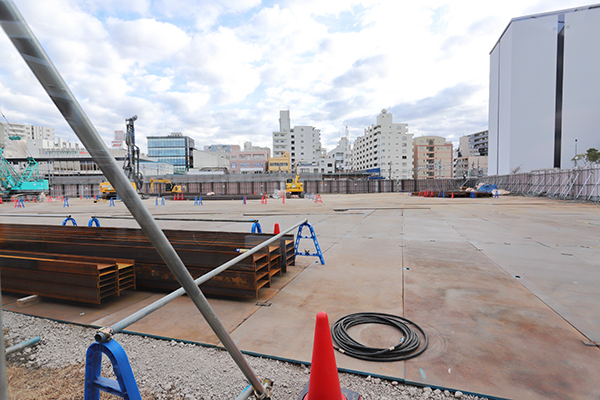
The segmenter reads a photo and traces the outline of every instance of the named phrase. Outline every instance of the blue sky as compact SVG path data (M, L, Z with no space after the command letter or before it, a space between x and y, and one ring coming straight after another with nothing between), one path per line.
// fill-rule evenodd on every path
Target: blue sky
M364 128L374 123L382 107L394 114L394 122L405 122L414 135L441 135L457 143L460 136L487 129L488 101L489 53L511 18L586 5L569 0L557 1L509 0L502 2L459 0L454 1L352 0L299 0L277 1L243 0L161 1L139 0L15 0L15 3L108 145L115 130L125 130L125 119L137 114L136 140L144 152L146 148L146 136L180 132L194 138L198 148L212 144L242 144L247 140L256 145L272 147L272 132L278 129L279 111L289 109L292 125L310 125L320 129L323 146L332 150L347 126L351 141L363 134ZM0 35L0 109L10 122L54 127L57 136L76 142L76 138L2 31Z

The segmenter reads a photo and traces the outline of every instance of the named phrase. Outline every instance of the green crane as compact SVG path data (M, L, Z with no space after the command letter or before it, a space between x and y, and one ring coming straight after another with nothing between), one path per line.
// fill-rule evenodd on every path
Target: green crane
M3 145L0 149L0 186L3 192L10 194L27 193L36 193L47 192L49 189L49 183L47 179L39 179L39 170L38 172L39 163L32 157L27 157L27 166L23 172L17 172L13 166L7 161L3 154ZM9 136L9 140L21 140L20 136L16 135L14 136Z

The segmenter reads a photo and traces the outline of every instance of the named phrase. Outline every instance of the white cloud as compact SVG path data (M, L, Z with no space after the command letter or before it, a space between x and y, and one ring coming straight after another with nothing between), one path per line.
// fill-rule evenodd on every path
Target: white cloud
M106 25L111 37L111 41L116 48L121 57L143 65L144 64L164 61L174 54L182 50L188 43L190 39L184 31L170 23L160 22L153 19L141 19L130 21L125 21L114 18L108 18Z
M272 6L263 6L260 0L209 0L198 2L179 0L92 1L88 0L16 0L16 4L105 140L111 140L113 131L123 129L125 119L137 113L138 143L145 143L145 135L163 135L176 130L194 137L199 148L214 142L239 144L250 139L257 145L271 145L271 132L278 129L279 109L290 109L293 125L312 125L322 130L323 145L331 149L347 124L353 139L374 121L381 108L392 107L396 122L407 122L412 132L421 134L434 133L454 138L486 127L489 52L512 17L578 6L574 0L509 0L495 5L475 0L405 2L394 0L283 0ZM53 126L59 136L74 137L5 35L0 34L0 108L11 121Z

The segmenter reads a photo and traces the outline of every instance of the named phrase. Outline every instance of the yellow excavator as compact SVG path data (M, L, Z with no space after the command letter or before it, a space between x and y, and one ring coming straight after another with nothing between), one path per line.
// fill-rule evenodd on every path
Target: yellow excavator
M286 179L286 197L289 198L293 195L298 195L299 199L304 197L304 190L303 183L299 179L298 167L299 163L297 161L293 169L296 174L295 178L290 178Z
M151 190L153 193L154 189L154 183L165 183L166 194L167 193L173 194L176 193L182 193L182 187L183 186L174 184L170 181L166 179L155 179L151 178L150 180Z

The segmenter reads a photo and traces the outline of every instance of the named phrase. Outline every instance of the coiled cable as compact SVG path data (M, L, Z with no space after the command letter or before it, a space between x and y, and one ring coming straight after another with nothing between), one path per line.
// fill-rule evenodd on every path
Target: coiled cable
M345 316L337 320L333 325L331 329L334 343L334 348L342 353L361 360L386 362L406 360L417 356L423 353L426 349L428 345L428 338L423 329L413 322L407 319L397 316L389 314L370 312L365 313L356 313ZM351 327L362 324L378 324L391 326L399 330L404 335L399 343L394 346L387 348L378 348L368 347L356 341L348 334L347 330ZM417 331L420 332L424 339L424 343L421 347L421 341Z

